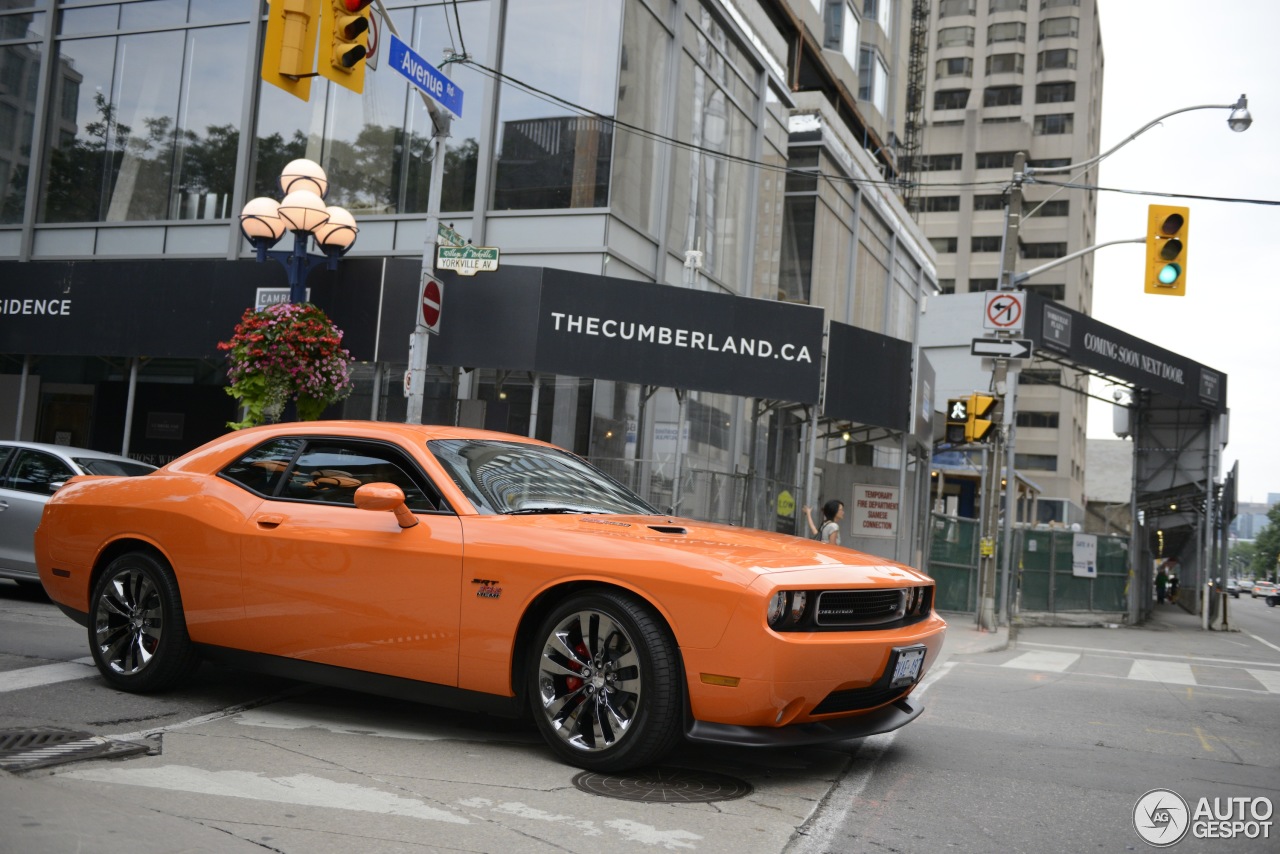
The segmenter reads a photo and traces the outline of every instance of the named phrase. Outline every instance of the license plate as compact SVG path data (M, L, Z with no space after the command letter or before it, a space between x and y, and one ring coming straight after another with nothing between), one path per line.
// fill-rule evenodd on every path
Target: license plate
M911 647L897 650L898 655L890 687L895 688L902 687L913 684L918 680L926 651L924 647Z

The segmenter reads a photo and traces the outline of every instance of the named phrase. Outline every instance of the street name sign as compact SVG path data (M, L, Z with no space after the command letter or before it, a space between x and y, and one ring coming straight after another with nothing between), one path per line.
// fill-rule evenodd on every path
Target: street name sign
M447 245L460 247L466 245L467 241L455 230L450 226L440 222L438 229L439 242Z
M976 338L972 340L971 355L1008 359L1030 359L1033 351L1033 341L1028 339L1012 339Z
M498 247L480 247L468 245L456 247L440 245L437 249L437 268L457 271L460 275L471 276L478 272L491 272L499 269L500 251Z
M458 118L462 118L463 91L395 35L391 34L388 55L388 65Z

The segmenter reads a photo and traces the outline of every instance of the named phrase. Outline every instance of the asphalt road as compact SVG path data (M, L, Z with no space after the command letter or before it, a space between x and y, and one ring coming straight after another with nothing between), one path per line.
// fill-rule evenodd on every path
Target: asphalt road
M1005 650L962 655L964 627L954 624L950 655L922 686L926 710L919 720L895 733L823 748L783 752L684 747L666 767L690 772L690 795L720 784L709 771L750 787L736 799L705 803L683 802L680 787L666 788L667 802L628 801L583 791L574 785L578 771L555 761L530 726L255 676L205 664L194 684L165 696L141 697L111 691L86 663L85 633L48 603L0 581L0 730L57 726L136 742L152 732L149 753L0 774L0 850L30 852L370 852L680 851L743 852L1129 851L1147 848L1133 827L1134 804L1147 790L1167 787L1185 798L1280 797L1280 610L1249 599L1231 600L1234 632L1201 633L1194 620L1169 610L1142 629L1023 629ZM1276 850L1273 839L1183 840L1174 850L1221 852ZM642 789L645 780L609 783Z

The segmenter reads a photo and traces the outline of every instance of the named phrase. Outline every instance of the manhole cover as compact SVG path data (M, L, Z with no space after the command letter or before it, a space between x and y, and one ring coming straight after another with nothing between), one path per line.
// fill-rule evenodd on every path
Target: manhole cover
M585 792L623 800L664 803L701 803L737 799L750 794L754 789L746 782L718 773L670 767L654 767L623 775L608 775L584 771L573 778L573 785Z
M0 731L0 769L11 772L41 768L93 758L116 758L150 751L150 744L114 740L84 732L44 727L21 730Z

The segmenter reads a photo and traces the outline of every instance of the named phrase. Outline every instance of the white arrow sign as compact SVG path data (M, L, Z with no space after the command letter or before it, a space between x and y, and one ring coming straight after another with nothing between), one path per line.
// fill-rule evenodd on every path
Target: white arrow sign
M1004 339L976 338L972 340L971 355L1002 358L1021 359L1028 359L1032 357L1033 341L1026 339Z

